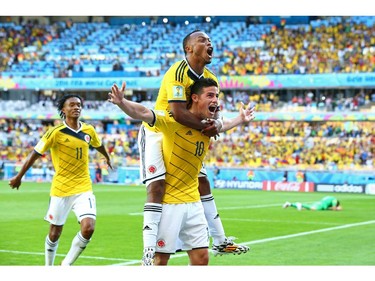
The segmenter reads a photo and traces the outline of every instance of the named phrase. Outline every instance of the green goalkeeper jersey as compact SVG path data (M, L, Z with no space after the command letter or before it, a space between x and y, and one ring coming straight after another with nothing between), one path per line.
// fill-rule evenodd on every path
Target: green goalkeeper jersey
M335 197L331 196L326 196L323 198L318 202L312 204L316 209L317 210L327 210L332 207L336 207L338 205L338 201Z

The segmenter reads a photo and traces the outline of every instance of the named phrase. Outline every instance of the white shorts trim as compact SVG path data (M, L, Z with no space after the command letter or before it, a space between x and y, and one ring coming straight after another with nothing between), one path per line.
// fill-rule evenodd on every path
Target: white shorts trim
M202 167L199 173L198 177L207 177L207 173L204 163L202 163Z
M46 215L44 218L46 221L54 225L64 225L71 210L74 212L79 222L83 219L89 217L95 220L96 218L96 199L94 194L90 191L79 194L65 197L61 197L51 196L48 210Z

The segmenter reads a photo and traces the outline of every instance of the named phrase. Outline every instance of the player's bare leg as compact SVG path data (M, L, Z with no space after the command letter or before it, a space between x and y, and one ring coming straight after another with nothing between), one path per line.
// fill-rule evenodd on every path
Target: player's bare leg
M163 265L167 265L170 257L170 254L160 253L156 253L155 256L154 261L154 265L163 266Z
M190 262L190 265L199 265L203 266L208 265L209 259L208 249L207 248L205 249L196 249L188 251L189 258Z

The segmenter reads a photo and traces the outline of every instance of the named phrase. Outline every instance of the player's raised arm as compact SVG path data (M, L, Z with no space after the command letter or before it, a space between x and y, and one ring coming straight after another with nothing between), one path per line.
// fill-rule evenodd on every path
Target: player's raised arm
M110 102L117 105L121 110L134 119L141 120L150 124L153 124L155 121L155 116L153 111L138 103L133 102L128 100L124 97L124 92L126 87L126 83L124 81L120 90L116 84L112 86L111 90L108 94L109 97L108 100Z
M254 114L255 112L255 106L250 103L244 109L244 105L245 104L241 103L238 116L235 117L230 119L224 119L223 124L221 131L222 132L229 130L239 125L244 124L249 122L255 118Z

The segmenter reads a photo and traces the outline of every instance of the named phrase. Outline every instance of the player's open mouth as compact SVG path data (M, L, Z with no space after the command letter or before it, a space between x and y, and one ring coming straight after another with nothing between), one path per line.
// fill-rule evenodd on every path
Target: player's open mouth
M213 53L213 48L211 47L210 46L207 50L207 53L211 58Z
M212 113L214 113L220 110L219 106L217 105L210 105L209 107L209 111Z

